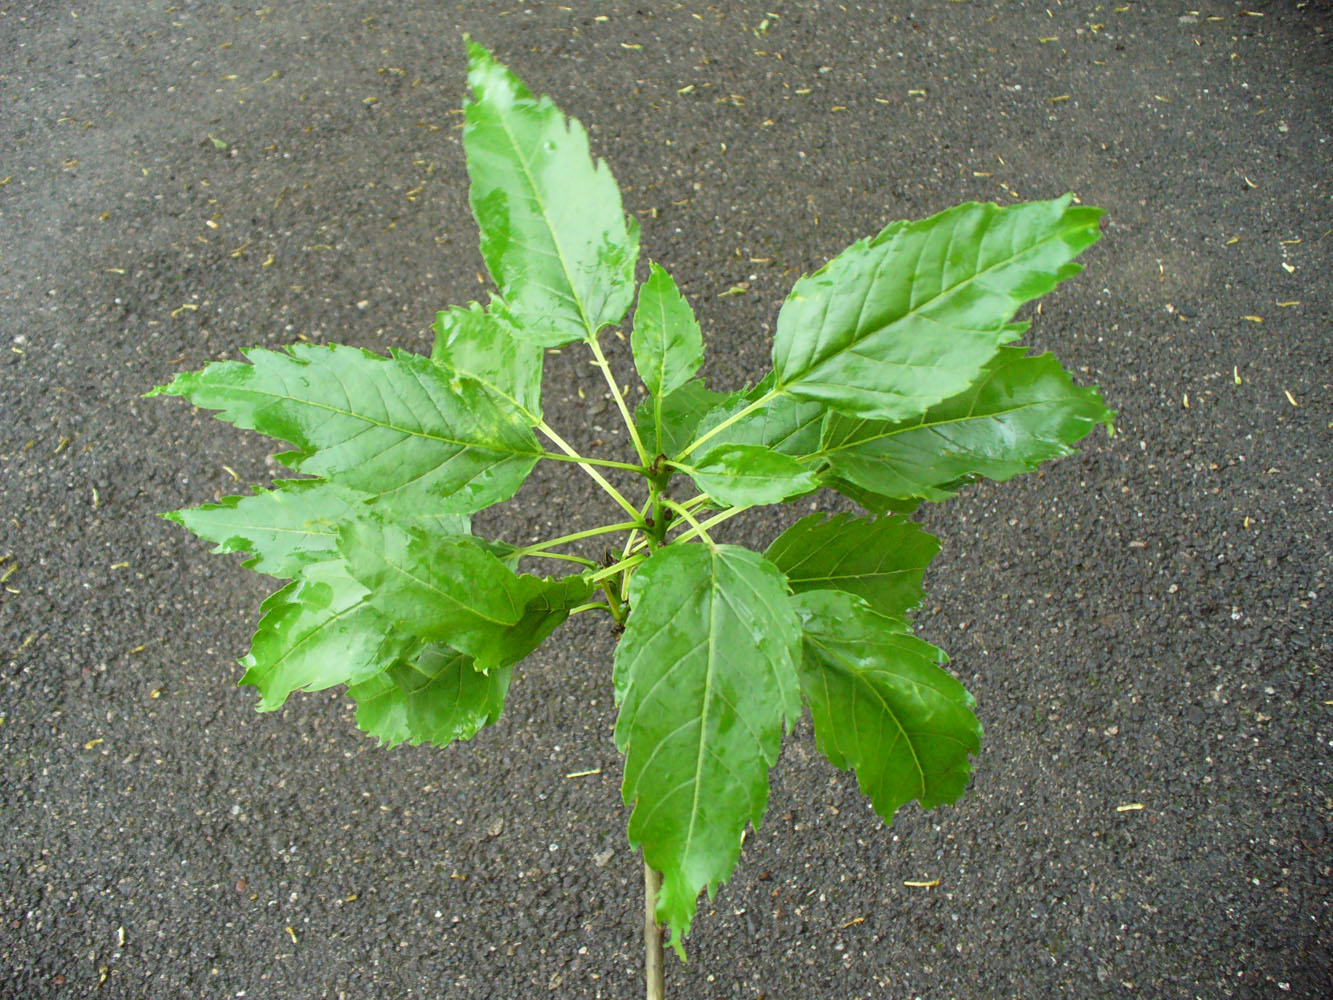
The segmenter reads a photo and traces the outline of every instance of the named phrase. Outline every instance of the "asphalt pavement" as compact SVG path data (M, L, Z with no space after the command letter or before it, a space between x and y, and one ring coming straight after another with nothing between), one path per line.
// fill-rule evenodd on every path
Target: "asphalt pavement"
M967 797L930 813L909 806L888 829L815 749L807 717L787 740L764 825L748 837L734 878L700 906L685 966L668 953L668 996L726 1000L1317 997L1333 995L1330 567L1333 17L1326 2L957 2L712 4L78 3L0 2L0 803L0 996L11 998L613 998L640 996L640 861L626 843L610 673L614 636L585 615L567 624L518 671L504 718L467 745L383 750L355 729L342 691L298 696L266 716L234 682L269 581L241 570L154 513L237 492L278 475L271 443L145 391L183 369L296 340L426 350L435 309L485 296L459 141L466 31L585 124L643 228L643 258L663 261L690 296L704 328L709 383L733 389L764 374L776 311L795 278L892 219L923 217L966 199L1008 203L1069 193L1108 212L1083 274L1028 311L1031 345L1053 351L1120 414L1114 439L1097 432L1071 457L1009 484L982 484L920 516L943 541L918 624L976 696L986 738ZM541 467L512 504L478 518L478 529L518 542L591 525L615 514L575 469ZM546 417L582 451L621 459L627 445L598 374L572 346L547 360ZM811 502L729 521L726 538L761 548ZM630 380L629 345L607 336L610 361Z

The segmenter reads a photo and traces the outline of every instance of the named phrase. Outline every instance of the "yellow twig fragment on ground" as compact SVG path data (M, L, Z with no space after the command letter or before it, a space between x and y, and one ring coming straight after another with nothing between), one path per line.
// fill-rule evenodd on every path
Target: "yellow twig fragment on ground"
M1145 804L1137 802L1132 802L1115 807L1117 812L1139 811L1145 809Z
M937 887L940 883L940 879L936 878L931 880L904 880L904 885L909 887L928 888Z

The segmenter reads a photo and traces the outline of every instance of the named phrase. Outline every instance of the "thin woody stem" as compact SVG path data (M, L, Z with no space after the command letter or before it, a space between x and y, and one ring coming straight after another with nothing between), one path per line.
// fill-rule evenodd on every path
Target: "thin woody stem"
M645 906L644 920L646 1000L665 1000L664 985L662 926L656 919L656 904L663 877L644 861Z

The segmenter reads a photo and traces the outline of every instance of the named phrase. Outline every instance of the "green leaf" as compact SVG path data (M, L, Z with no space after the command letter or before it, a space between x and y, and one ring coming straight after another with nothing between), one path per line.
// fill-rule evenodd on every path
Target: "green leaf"
M532 427L541 422L541 386L544 352L541 347L517 337L512 326L495 311L487 311L474 301L467 308L455 307L438 312L433 328L435 337L431 360L461 375L476 380L524 414Z
M827 408L822 401L806 399L790 395L775 395L710 438L706 445L709 450L723 444L741 444L762 446L784 454L799 458L814 454L819 450L820 431ZM766 378L739 398L714 408L701 418L694 432L694 437L700 437L725 421L738 415L750 405L769 393L773 383L772 372ZM681 448L690 442L683 441Z
M820 475L821 485L835 491L852 500L864 509L875 514L887 514L891 513L910 514L921 505L921 498L907 500L887 497L874 493L846 480L830 475L826 472Z
M426 742L442 748L455 740L471 739L483 726L494 723L501 714L514 667L499 667L485 674L475 669L472 658L438 643L427 647L414 659L399 661L388 669L348 689L348 693L357 703L357 726L390 747L405 742L415 746Z
M336 523L352 515L352 506L364 496L318 479L278 481L276 490L257 489L251 496L227 496L217 502L167 513L162 516L181 525L203 539L216 543L215 553L245 552L253 555L241 564L252 570L285 579L295 578L306 565L337 558Z
M650 262L650 276L640 288L631 340L634 363L643 383L654 397L665 396L691 379L703 364L702 333L688 302L684 299L671 276L655 262Z
M215 362L199 372L185 373L149 394L182 395L198 406L219 410L222 419L293 444L300 450L283 456L288 467L370 494L383 507L415 514L473 512L512 496L542 453L531 430L514 410L475 380L453 375L424 357L398 352L388 359L364 350L338 345L295 344L282 353L255 348L245 354L251 363Z
M568 616L571 609L587 600L594 588L582 574L575 574L560 578L536 578L525 574L519 579L536 592L528 601L518 622L500 635L486 657L486 663L512 664L522 660L538 647Z
M629 842L642 848L645 861L664 876L656 915L671 926L673 945L683 957L682 939L691 923L700 889L714 890L734 869L746 823L760 824L769 793L768 770L777 759L784 722L790 724L801 710L794 666L800 631L781 574L758 554L738 547L689 544L663 547L638 568L629 585L631 614L615 655L613 679L620 708L614 736L626 759L621 795L633 809L629 825Z
M349 575L341 560L335 559L303 567L302 576L271 596L260 606L263 614L248 655L240 661L247 669L240 683L257 687L261 695L260 710L276 710L293 690L321 690L338 684L357 684L384 670L420 645L418 641L397 631L369 605L367 590Z
M673 457L694 438L701 419L704 415L717 408L730 406L740 397L739 393L724 394L708 389L702 379L692 379L661 399L660 419L654 415L654 399L646 399L636 407L635 420L642 441L651 455L662 454Z
M893 222L871 241L858 241L815 273L797 281L778 318L773 349L776 391L824 401L841 412L871 420L913 419L928 407L964 391L999 348L1020 331L1009 323L1020 305L1045 293L1080 270L1071 260L1099 238L1099 209L1071 205L1067 196L1056 200L1008 206L966 203L919 222Z
M803 657L799 673L802 690L810 706L819 748L837 768L855 768L859 785L881 817L888 823L900 806L916 798L925 809L956 800L965 789L972 768L968 755L978 753L982 729L971 709L975 702L965 688L938 665L946 659L939 649L909 634L902 623L876 614L855 595L837 591L811 591L792 598L804 624Z
M761 445L727 444L710 449L696 464L678 466L690 476L701 490L722 503L735 506L771 504L814 491L819 485L813 473L793 457L781 454Z
M1022 348L1004 348L987 366L974 386L911 420L894 423L861 420L831 413L824 427L822 453L834 475L883 496L939 500L948 498L974 477L983 476L1000 482L1031 470L1047 459L1072 453L1072 445L1100 423L1110 426L1113 417L1094 388L1079 388L1052 355L1027 356Z
M370 602L401 631L430 642L442 642L473 657L482 671L501 664L512 638L506 634L523 619L529 602L543 590L542 581L532 576L519 577L478 541L468 536L440 536L424 529L391 521L373 513L341 526L338 545L351 574L370 591Z
M923 573L940 548L938 540L905 517L858 518L844 513L827 518L817 513L797 521L770 545L764 555L784 574L794 593L816 590L838 590L860 596L873 611L892 618L903 619L921 602Z
M507 305L519 335L545 347L591 337L602 327L619 322L632 302L638 247L638 224L626 224L618 188L605 162L591 158L586 132L576 120L566 118L548 97L537 98L504 66L480 45L469 42L468 82L475 98L466 104L463 142L471 184L470 201L481 232L481 251L487 267Z

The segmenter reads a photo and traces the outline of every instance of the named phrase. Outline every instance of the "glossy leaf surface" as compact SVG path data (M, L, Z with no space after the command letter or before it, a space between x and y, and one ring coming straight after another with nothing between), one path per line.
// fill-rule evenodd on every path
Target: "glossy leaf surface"
M518 79L481 46L469 42L468 82L475 97L466 104L463 143L471 183L470 201L481 232L481 253L521 336L543 346L556 346L593 335L601 327L619 322L632 302L638 247L638 225L626 224L618 188L606 164L591 157L586 133L578 121L566 118L548 97L534 97Z
M466 308L456 307L438 312L432 328L435 336L431 357L436 363L482 384L522 413L530 426L541 421L541 384L544 355L542 348L517 336L512 326L499 314L485 310L475 302Z
M444 643L475 658L480 670L499 664L498 645L525 614L527 603L543 588L535 577L519 577L476 540L462 536L439 536L422 529L390 521L371 514L341 527L338 545L352 575L371 593L370 602L401 631L427 641Z
M356 719L358 727L388 746L429 743L442 748L455 740L468 740L484 726L494 723L501 714L513 670L512 666L496 668L485 674L475 669L471 658L444 645L429 645L412 660L400 660L383 672L348 688L348 693L357 703Z
M541 450L530 428L477 381L452 375L425 357L401 353L389 358L351 347L295 344L282 353L257 348L246 353L250 363L216 362L197 372L179 374L173 382L153 392L183 396L200 407L219 410L219 418L293 444L300 453L286 456L290 468L370 494L382 506L412 514L475 511L512 496L537 460Z
M726 444L709 450L696 464L683 467L702 491L724 504L735 506L772 504L813 491L819 487L814 473L795 459L760 445Z
M797 281L778 318L772 354L777 390L823 401L841 412L869 419L903 421L964 390L1003 344L1017 336L1009 322L1020 305L1047 292L1079 271L1072 259L1098 239L1101 210L1071 205L1066 198L1004 207L969 202L919 222L893 222L871 241L858 241L818 271Z
M833 473L879 495L940 500L949 497L974 476L1001 481L1036 468L1044 460L1072 453L1072 445L1100 423L1110 426L1113 414L1105 407L1096 389L1077 387L1052 355L1027 356L1021 348L1004 348L972 387L912 420L897 423L871 422L831 413L824 428L822 453Z
M688 302L684 299L671 276L656 263L651 262L649 279L640 288L631 337L631 344L635 366L645 386L654 397L667 395L691 379L703 363L702 333Z
M874 612L902 620L921 602L923 573L940 548L938 540L905 517L858 518L845 513L826 518L824 514L813 514L794 523L771 544L764 555L784 574L794 593L816 590L839 590L859 596Z
M631 614L615 655L614 680L619 709L614 739L627 758L621 792L633 809L629 825L630 843L642 846L645 861L664 876L657 915L672 928L672 944L680 951L702 888L711 891L734 869L746 823L759 824L768 798L768 769L776 761L784 723L790 724L801 710L794 666L801 631L780 572L756 553L737 547L687 544L665 546L640 567L630 585Z
M810 591L792 598L804 626L801 687L812 714L817 742L822 752L837 767L855 769L859 785L886 823L900 807L915 798L926 809L956 800L965 789L971 772L970 754L978 753L982 729L971 709L975 702L965 688L941 668L943 652L908 633L903 623L875 614L854 594L835 591Z
M241 662L247 669L240 683L257 687L261 695L260 710L279 708L291 692L298 690L321 690L335 685L358 683L385 669L421 644L397 631L369 604L367 589L350 576L339 559L304 567L303 576L269 597L261 606L262 616L249 653Z

